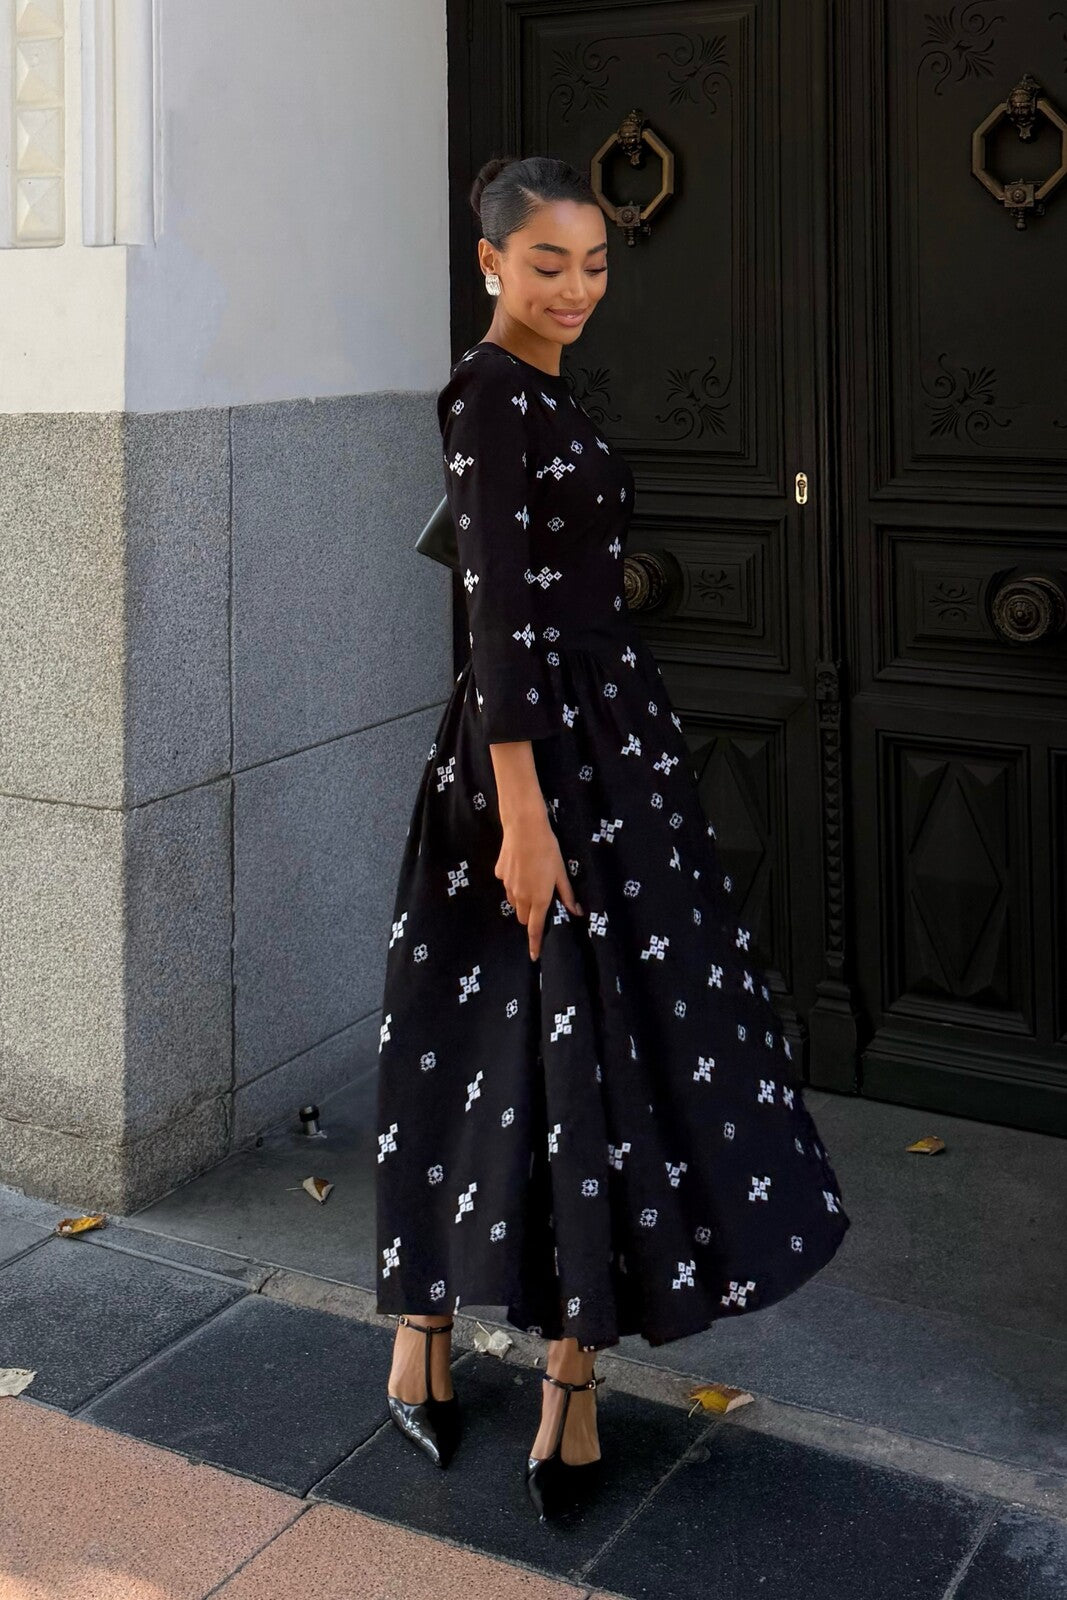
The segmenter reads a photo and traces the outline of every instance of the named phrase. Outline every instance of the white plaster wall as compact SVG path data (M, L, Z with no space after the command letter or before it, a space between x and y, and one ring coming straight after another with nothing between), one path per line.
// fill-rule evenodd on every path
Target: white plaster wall
M163 187L160 236L154 250L131 249L128 273L127 405L146 410L441 386L448 369L448 297L445 0L160 0L159 29Z
M165 410L379 391L438 389L449 363L445 0L156 0L154 83L155 192L155 244L84 246L82 240L79 0L67 0L67 238L59 248L0 249L0 411Z

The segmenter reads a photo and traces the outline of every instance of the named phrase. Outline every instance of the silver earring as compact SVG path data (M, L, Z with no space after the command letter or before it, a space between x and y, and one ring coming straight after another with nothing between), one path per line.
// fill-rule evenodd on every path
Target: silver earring
M497 273L492 272L485 275L485 284L487 292L491 295L498 296L501 292L501 284L500 279Z

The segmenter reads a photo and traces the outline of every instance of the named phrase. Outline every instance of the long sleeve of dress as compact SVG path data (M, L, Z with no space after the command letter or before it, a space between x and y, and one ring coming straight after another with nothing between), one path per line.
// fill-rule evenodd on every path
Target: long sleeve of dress
M537 583L531 570L527 412L530 395L521 375L502 370L480 357L460 365L438 397L448 501L455 525L470 628L472 672L486 738L489 743L542 738L559 731L543 653Z

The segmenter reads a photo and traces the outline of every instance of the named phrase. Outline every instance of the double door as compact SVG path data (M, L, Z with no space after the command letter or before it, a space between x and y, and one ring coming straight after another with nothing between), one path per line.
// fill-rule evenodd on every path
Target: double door
M638 486L627 560L627 595L683 720L707 811L810 1083L1046 1131L1067 1132L1067 305L1067 180L1039 197L1067 139L1067 21L1021 0L1007 20L983 0L935 14L901 0L755 0L739 5L706 0L449 0L449 99L454 352L481 338L489 321L466 190L481 161L500 151L559 155L593 174L609 219L611 262L607 297L563 363L584 406L631 460Z

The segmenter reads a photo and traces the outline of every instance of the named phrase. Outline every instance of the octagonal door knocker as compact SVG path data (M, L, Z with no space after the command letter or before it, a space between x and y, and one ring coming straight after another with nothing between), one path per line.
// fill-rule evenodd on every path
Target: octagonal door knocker
M1044 213L1046 200L1067 175L1067 123L1050 101L1041 91L1042 85L1027 72L1011 91L1007 99L995 107L972 134L972 173L1015 219L1016 229L1025 230L1027 212L1040 216ZM987 136L1005 117L1013 122L1020 138L1025 141L1032 137L1034 122L1039 114L1045 116L1060 133L1060 157L1058 167L1043 181L1016 179L1003 183L987 169Z
M615 131L611 133L592 158L590 165L591 185L598 201L608 217L626 233L626 244L633 246L635 232L649 235L651 219L674 193L674 154L648 126L641 110L635 107L629 111ZM634 167L642 166L647 145L661 162L661 184L658 192L643 208L639 203L626 201L616 204L606 196L603 186L602 164L609 151L618 144Z

